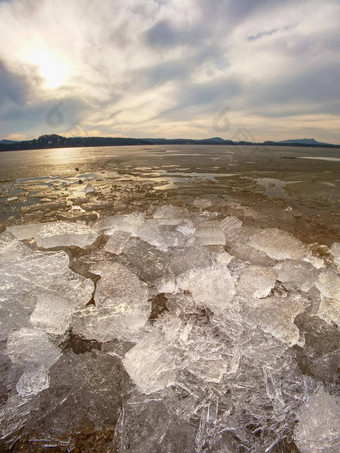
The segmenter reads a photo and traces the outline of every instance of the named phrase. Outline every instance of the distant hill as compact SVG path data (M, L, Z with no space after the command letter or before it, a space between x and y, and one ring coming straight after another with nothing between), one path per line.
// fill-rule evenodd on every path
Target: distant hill
M39 149L53 148L82 147L126 146L147 145L181 145L190 144L195 145L199 144L204 145L252 145L263 146L267 145L274 146L293 146L316 147L325 147L340 148L340 145L335 145L318 142L313 139L304 139L288 140L277 142L271 141L267 141L263 143L258 143L243 141L238 141L226 140L220 137L216 137L198 140L182 138L175 139L157 138L139 139L135 138L115 137L65 137L55 134L41 136L37 139L22 141L0 140L0 151Z
M4 139L2 140L0 140L0 144L2 144L6 145L16 143L16 141Z
M296 144L313 145L317 146L319 145L326 146L330 145L329 143L325 143L316 141L315 139L311 138L309 139L306 138L302 139L296 139L281 141L277 143L288 144Z
M322 142L319 142L312 138L305 138L303 139L292 139L281 141L276 142L272 141L268 142L268 141L263 143L266 144L287 145L307 146L311 146L332 147L336 145Z

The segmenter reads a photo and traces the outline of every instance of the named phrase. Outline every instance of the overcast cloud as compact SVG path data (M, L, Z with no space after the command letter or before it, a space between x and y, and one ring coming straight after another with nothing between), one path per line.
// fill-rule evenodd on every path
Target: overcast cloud
M314 137L321 141L340 143L340 2L336 0L61 0L0 0L0 138L33 138L45 133L57 133L67 135L88 135L152 137L182 137L201 138L219 135L228 139L240 128L246 128L256 140ZM228 106L229 131L216 132L214 119Z

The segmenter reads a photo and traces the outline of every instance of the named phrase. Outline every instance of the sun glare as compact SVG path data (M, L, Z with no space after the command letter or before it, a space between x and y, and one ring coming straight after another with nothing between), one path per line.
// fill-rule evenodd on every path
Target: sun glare
M30 54L30 60L33 64L37 65L39 69L39 73L44 80L44 88L53 89L59 88L61 86L67 81L68 71L64 64L59 61L59 60L48 53L43 51L38 51Z

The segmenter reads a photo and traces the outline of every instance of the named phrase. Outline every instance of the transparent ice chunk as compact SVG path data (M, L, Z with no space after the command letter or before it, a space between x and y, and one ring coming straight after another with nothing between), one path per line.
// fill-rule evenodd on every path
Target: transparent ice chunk
M254 265L269 266L275 263L274 261L266 255L266 254L247 245L236 241L232 241L229 245L228 250L232 255L239 259L243 261Z
M226 218L219 223L219 226L224 233L226 238L230 240L234 238L241 232L242 228L242 223L237 217L231 216L227 216Z
M27 369L22 375L16 385L16 389L18 394L24 397L30 397L35 395L39 393L49 387L49 379L48 370L42 365L31 369Z
M84 191L86 194L95 192L95 188L89 183L89 185L88 183L84 189Z
M330 249L330 252L333 258L333 261L334 263L337 267L340 272L340 243L338 242L334 242L336 243L333 243Z
M48 293L39 294L37 303L30 317L30 321L33 326L41 329L50 334L61 335L65 333L68 330L74 310L81 304L78 299L71 299Z
M300 260L306 253L306 248L302 243L302 242L286 232L275 228L268 228L270 229L265 229L257 233L250 237L248 244L252 247L267 254L271 258L276 260L291 259Z
M147 219L146 222L139 227L136 233L139 238L148 243L163 251L167 251L169 247L175 247L184 245L187 241L187 237L179 231L174 230L172 231L167 229L161 225L158 219Z
M15 236L17 239L22 240L30 239L34 238L44 224L27 224L23 225L13 226L8 226L6 230Z
M165 219L175 222L172 224L177 225L182 219L182 214L181 210L177 207L176 207L169 205L164 205L160 207L158 207L154 210L152 214L153 218L158 219Z
M197 228L195 232L195 237L198 244L203 245L225 245L226 241L225 236L223 232L220 228L217 227L207 226L202 225Z
M116 339L117 338L128 339L141 329L146 324L151 312L151 304L147 285L139 280L139 278L120 263L111 263L101 262L91 268L91 271L100 275L101 279L98 281L94 297L97 306L88 307L75 313L72 322L73 331L84 338L91 339L95 339L102 342Z
M319 290L321 294L321 302L319 307L318 316L322 319L329 323L333 322L339 326L340 326L340 276L331 269L326 270L321 272L318 279L315 284Z
M91 224L92 227L97 230L108 230L105 234L109 234L116 230L128 232L135 234L139 226L143 224L145 220L144 214L136 212L131 214L125 215L116 215L108 217L104 217L100 218L96 221Z
M340 447L340 403L339 399L326 393L322 387L319 387L315 393L311 395L302 407L298 415L298 423L295 429L294 435L295 441L301 453L335 453L339 451Z
M241 294L246 295L257 298L263 298L268 296L273 288L275 284L276 280L276 274L273 269L260 266L249 266L241 272L237 287L237 291Z
M84 305L91 299L94 286L92 281L71 271L69 267L69 256L64 252L46 252L34 251L24 256L13 256L13 260L0 261L0 286L3 290L0 294L0 338L5 339L11 330L30 325L29 318L33 311L39 296L46 294L63 298L73 306Z
M34 236L38 246L46 249L55 247L70 246L76 246L82 248L84 248L94 243L98 236L96 232L84 224L77 223L57 222L53 222L48 224L44 224Z
M265 299L257 300L259 299L247 299L244 308L244 317L248 322L261 328L266 333L268 333L287 344L289 347L299 343L300 339L300 335L298 327L293 323L297 315L303 312L306 307L306 302L297 296L289 298L269 297Z
M312 264L307 262L302 261L290 260L284 260L275 266L275 269L278 275L278 280L284 283L288 283L296 287L305 292L308 292L314 285L318 275L318 272Z
M23 257L32 253L31 249L27 246L18 240L14 235L7 231L0 234L0 259L3 261L12 261L21 257Z
M8 336L6 353L14 363L25 365L43 365L48 369L58 360L61 353L60 349L53 344L50 340L48 334L38 329L23 328L13 332Z
M164 402L160 396L154 398L136 393L132 395L129 400L124 403L120 417L116 428L114 445L118 453L130 452L139 453L151 452L164 453L176 452L187 453L193 453L195 444L195 428L192 423L185 420L167 408L166 402ZM132 424L134 428L131 429Z
M169 270L176 276L181 274L193 268L204 268L209 266L212 264L212 260L210 251L205 247L201 247L196 245L196 246L181 247L177 247L170 250L168 255L169 257Z
M178 287L183 290L190 291L196 304L200 307L205 307L217 314L222 313L228 306L235 294L235 283L233 278L230 273L229 269L225 266L219 265L214 265L203 269L192 269L183 274L180 275L177 280Z
M125 356L123 360L124 367L137 387L140 392L147 394L156 392L175 383L176 369L175 365L166 350L165 344L159 331L155 329L146 337L130 350Z
M106 251L114 254L119 255L123 252L126 245L128 241L132 234L132 233L124 231L116 230L114 230L107 243L105 244L104 249Z
M163 276L167 272L169 261L169 257L168 253L160 250L146 242L136 238L132 238L127 244L124 250L124 254L121 255L120 259L123 263L132 267L137 274L145 281L152 281Z

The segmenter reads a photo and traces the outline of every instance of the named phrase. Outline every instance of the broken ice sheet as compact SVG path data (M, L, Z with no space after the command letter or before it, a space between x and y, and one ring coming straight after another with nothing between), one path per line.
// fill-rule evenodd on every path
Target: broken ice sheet
M296 296L294 297L269 297L261 300L248 298L243 304L243 316L249 323L260 327L263 331L284 342L289 346L300 343L300 335L298 327L294 323L296 316L304 311L306 307L306 301Z
M173 384L175 380L176 372L176 367L166 350L165 344L161 334L156 328L150 334L143 339L126 354L123 360L124 367L137 387L140 392L147 394L156 392Z
M36 409L31 414L24 431L25 435L35 432L37 441L55 442L59 437L67 442L83 431L87 432L110 429L116 424L123 399L130 388L127 375L123 370L119 360L101 352L94 350L81 354L76 354L68 349L49 370L49 388L36 397ZM48 447L42 444L41 450L49 451ZM62 451L67 447L62 446Z
M261 231L250 237L248 244L252 247L267 254L271 258L276 260L291 259L300 260L306 253L306 248L301 241L284 231L274 228L269 228Z
M305 403L301 408L298 417L298 423L295 429L294 434L295 441L301 453L336 453L340 451L340 401L336 396L332 396L319 387L315 393L309 397Z
M151 304L147 285L143 282L133 273L120 263L100 262L91 268L91 271L101 276L100 280L98 281L94 297L96 303L95 307L91 306L77 312L73 318L72 324L74 332L84 338L100 341L109 341L117 338L128 339L142 328L146 324L151 312Z
M192 269L181 275L177 278L177 282L179 289L190 291L196 304L201 307L209 308L212 311L217 314L222 313L229 305L235 294L235 283L227 266L219 265L215 265L202 269Z
M6 353L11 360L12 364L22 369L23 373L18 381L16 385L16 389L20 396L25 398L34 396L43 390L47 388L49 384L48 373L49 368L58 360L61 354L60 349L53 344L46 333L38 329L22 328L11 333L8 338Z
M273 288L275 284L276 278L276 274L273 269L260 266L249 266L242 271L237 285L237 291L241 294L248 295L252 297L259 298L263 298L268 296Z
M161 396L149 397L135 392L128 400L124 402L121 414L116 428L114 445L119 453L129 452L140 453L152 452L163 453L175 452L186 453L191 453L194 451L195 439L195 427L190 423L168 409L163 401Z

